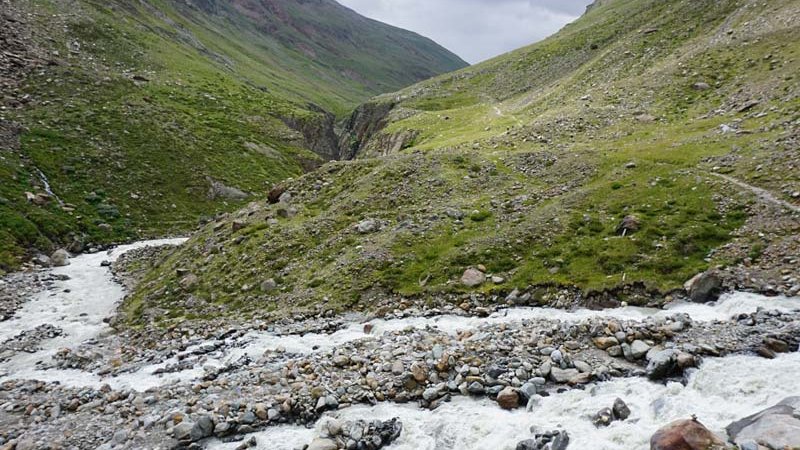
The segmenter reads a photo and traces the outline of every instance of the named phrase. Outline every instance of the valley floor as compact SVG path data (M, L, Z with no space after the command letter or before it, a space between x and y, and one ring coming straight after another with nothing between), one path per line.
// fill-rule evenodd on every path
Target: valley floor
M115 330L109 323L126 291L108 267L125 251L136 257L159 251L139 249L154 245L181 245L181 239L141 243L73 258L69 266L6 277L0 287L16 294L0 324L0 442L3 449L250 448L292 450L310 443L312 449L354 444L355 430L363 440L379 436L375 449L393 439L391 449L514 449L517 443L551 431L566 431L572 448L613 449L647 449L651 434L670 421L695 416L720 436L728 424L800 392L794 377L800 369L800 299L743 293L726 294L715 304L671 303L662 310L630 307L592 311L498 306L470 309L413 305L374 317L352 313L342 316L299 317L273 323L224 319L200 323L188 321L160 330ZM630 418L596 427L593 416L619 398L628 403ZM380 433L369 426L373 420L381 420Z

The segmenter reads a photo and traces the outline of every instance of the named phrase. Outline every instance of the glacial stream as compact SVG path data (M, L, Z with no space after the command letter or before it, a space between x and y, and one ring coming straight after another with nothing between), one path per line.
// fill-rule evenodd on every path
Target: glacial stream
M647 449L650 436L660 427L673 420L695 415L711 429L723 435L726 424L772 405L790 395L799 395L800 352L792 352L772 360L749 356L707 358L699 369L694 371L687 386L678 383L656 384L641 378L618 379L542 398L530 413L522 409L511 412L502 410L492 401L457 398L433 411L421 410L414 405L380 404L374 407L356 406L326 414L343 420L401 418L404 430L390 450L452 450L514 449L518 441L532 437L532 431L568 430L571 440L570 448L600 450ZM112 331L103 319L110 317L124 294L124 288L114 281L108 268L100 266L103 261L112 261L126 251L150 245L182 244L183 238L137 243L98 253L81 255L72 259L69 266L52 269L54 273L70 277L31 299L11 320L0 322L0 342L45 323L64 329L64 336L43 341L41 351L18 354L0 365L0 382L11 379L34 379L59 382L68 386L98 386L108 382L112 387L143 390L172 383L194 380L204 373L200 367L162 376L152 375L154 370L171 362L167 361L118 377L103 377L77 370L41 370L39 362L49 360L60 348L77 346L87 341L98 340ZM364 323L355 323L331 334L279 336L265 332L251 332L229 343L233 349L217 359L207 360L205 365L224 365L246 355L257 357L266 351L281 348L288 352L301 354L327 350L356 339L374 339L385 332L414 327L437 327L444 332L478 328L481 324L541 319L575 322L595 317L637 320L650 316L666 316L678 313L688 314L696 321L726 320L735 314L752 312L761 307L783 310L800 310L800 298L767 298L752 294L736 293L724 296L716 305L674 304L664 311L630 307L600 311L567 311L545 308L517 308L501 311L486 318L446 315L433 318L415 318L372 321L373 329L370 334L364 334ZM317 433L304 427L283 426L256 433L259 449L293 450L309 443ZM631 419L598 430L588 417L612 403L616 397L624 399L632 410ZM211 441L206 448L214 450L234 449L240 444Z
M148 246L181 245L186 239L179 238L139 242L117 247L108 251L80 255L71 259L69 265L50 269L54 274L65 275L68 279L56 282L52 288L39 293L22 307L11 320L0 322L0 343L26 330L32 330L41 325L50 324L62 329L64 334L53 339L42 341L40 350L34 353L19 353L6 362L0 363L0 382L12 379L33 379L45 381L58 381L67 386L97 386L109 381L79 370L39 370L39 362L48 361L60 348L73 348L87 341L100 337L112 330L104 320L112 315L125 294L123 286L114 281L110 269L101 265L103 261L113 261L125 252ZM119 380L112 385L130 387L138 380Z

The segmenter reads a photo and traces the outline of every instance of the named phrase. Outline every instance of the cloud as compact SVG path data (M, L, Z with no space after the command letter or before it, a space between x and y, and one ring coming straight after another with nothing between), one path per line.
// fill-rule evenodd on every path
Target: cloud
M436 41L471 63L479 62L540 40L552 34L581 15L591 0L337 0L341 3L368 17L422 34Z

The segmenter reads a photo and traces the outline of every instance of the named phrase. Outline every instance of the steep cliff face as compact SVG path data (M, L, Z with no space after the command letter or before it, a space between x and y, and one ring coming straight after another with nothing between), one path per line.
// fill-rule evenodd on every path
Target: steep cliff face
M341 159L338 138L336 131L336 118L333 114L311 104L306 107L314 114L306 114L299 117L295 116L283 117L282 120L291 128L301 133L306 147L310 149L326 161Z
M366 148L373 144L373 139L385 127L389 113L391 112L395 105L393 102L369 102L358 107L351 115L349 119L344 125L342 134L339 141L340 155L339 159L346 160L354 159L358 156L362 156Z

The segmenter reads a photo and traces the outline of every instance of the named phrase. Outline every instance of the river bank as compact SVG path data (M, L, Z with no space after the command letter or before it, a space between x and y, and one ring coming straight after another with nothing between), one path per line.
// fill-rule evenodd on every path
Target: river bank
M502 306L476 315L459 309L391 311L378 318L351 315L274 323L256 322L184 323L150 336L130 330L115 334L109 323L126 290L106 267L125 252L153 245L180 244L179 240L140 243L71 259L70 265L45 272L53 279L31 294L12 319L0 323L0 336L8 351L0 367L0 442L17 448L235 448L253 442L262 449L300 449L326 428L326 420L399 419L404 429L391 448L455 449L510 448L539 432L560 429L569 432L573 448L647 448L647 440L662 424L695 414L714 431L723 435L727 424L800 392L791 378L800 368L800 299L739 293L725 295L715 304L673 303L663 310L629 307L591 311ZM604 428L593 427L592 416L619 397L630 405L631 418ZM505 390L517 396L497 402ZM27 345L8 345L23 340Z

